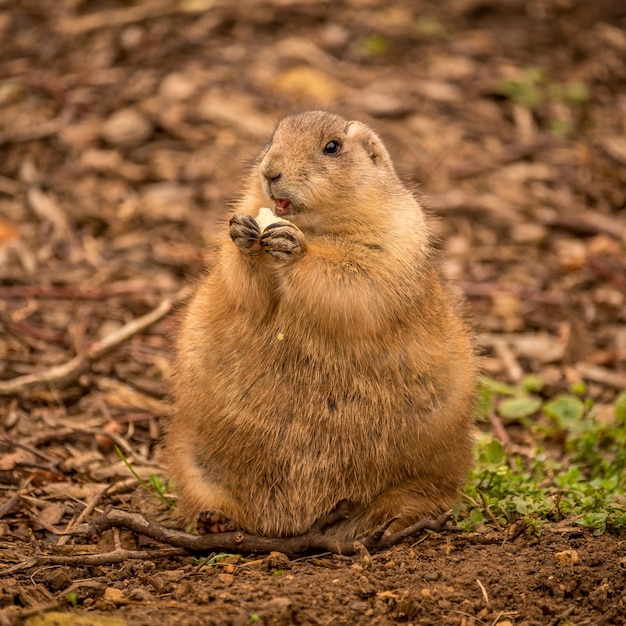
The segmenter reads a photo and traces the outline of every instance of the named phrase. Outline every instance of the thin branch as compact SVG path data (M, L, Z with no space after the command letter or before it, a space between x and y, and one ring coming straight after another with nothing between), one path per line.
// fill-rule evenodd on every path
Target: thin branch
M189 551L183 548L168 548L149 550L130 550L119 548L108 552L97 554L58 555L48 554L38 556L0 571L0 575L4 576L42 565L99 566L112 565L135 559L140 560L150 560L189 555Z
M63 113L58 116L50 120L45 121L35 125L21 128L10 129L0 133L0 145L11 143L27 142L48 137L57 133L67 124L67 116Z
M533 156L538 152L554 144L553 138L548 136L544 136L533 142L513 144L503 147L500 153L488 161L481 163L469 163L451 169L450 174L452 178L459 179L477 176L491 171L505 165Z
M94 533L98 535L111 528L123 528L172 546L198 552L209 552L218 551L243 553L269 553L273 551L281 552L290 557L299 556L308 552L328 552L352 557L361 548L352 541L341 541L331 535L326 535L314 530L301 536L281 538L258 537L240 532L235 532L201 535L193 535L177 530L167 528L139 514L112 508L89 523L75 527L69 534L89 535ZM361 539L359 543L369 549L385 549L423 530L446 531L456 531L463 530L455 526L448 526L451 513L447 512L436 520L425 519L401 531L384 537L384 530L395 520L391 520L369 536Z
M69 531L74 527L82 523L88 515L89 515L93 512L100 501L105 494L114 484L108 484L103 488L102 488L92 497L83 510L76 519L73 518L68 524L63 534L59 538L59 540L56 545L65 545L70 539Z
M548 226L555 228L559 228L583 236L592 236L600 234L604 234L621 242L626 236L626 230L621 223L609 216L593 211L585 211L576 214L560 213L543 218L543 223Z
M0 395L11 395L25 390L34 386L40 385L52 382L57 382L72 377L78 377L85 370L88 360L84 354L79 354L66 363L51 367L49 369L21 376L5 381L0 381Z
M480 579L476 579L476 582L480 589L482 593L486 606L490 606L490 602L486 589Z
M564 294L547 291L536 290L524 288L517 285L484 282L480 283L466 281L460 283L464 293L468 297L494 297L502 293L509 293L517 296L523 300L533 301L542 304L556 306L571 306L575 300Z
M113 348L162 319L172 310L175 300L165 299L154 309L148 313L136 319L129 322L116 331L108 335L98 342L94 343L87 351L86 356L89 361L96 360Z
M88 349L62 364L54 366L46 370L35 372L4 381L0 381L0 395L16 394L32 387L39 385L77 379L89 366L91 362L96 360L134 335L146 329L166 316L172 309L176 302L180 301L187 290L183 290L174 299L165 299L154 309L148 313L129 322L116 331L91 345Z
M448 524L453 519L451 511L447 511L434 520L425 518L406 528L389 535L383 536L380 542L375 548L381 550L386 549L401 542L406 539L415 535L424 530L428 530L436 532L440 532L444 531L457 533L465 531L462 527Z
M58 285L0 285L0 298L20 298L90 300L100 300L120 296L159 291L159 287L149 283L134 281L120 281L107 286L96 288L82 288L69 285L62 286Z
M125 26L136 22L140 22L150 18L160 17L175 13L181 12L180 6L167 0L160 1L117 9L112 9L60 20L58 27L63 34L75 36L103 28L108 28Z
M609 370L609 369L581 362L575 365L575 367L583 378L587 380L615 388L621 390L626 388L626 374L616 371Z

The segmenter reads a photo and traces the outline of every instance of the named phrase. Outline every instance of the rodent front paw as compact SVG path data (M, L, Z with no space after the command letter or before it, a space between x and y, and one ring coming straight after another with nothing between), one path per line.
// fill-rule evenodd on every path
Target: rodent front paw
M293 224L286 222L282 222L269 225L263 232L260 242L262 249L274 258L278 260L285 261L292 260L301 254L305 248L305 241L303 233Z
M260 240L261 236L261 231L259 226L255 219L251 216L246 214L234 214L230 220L230 236L233 241L245 254L252 255L259 255L262 249Z

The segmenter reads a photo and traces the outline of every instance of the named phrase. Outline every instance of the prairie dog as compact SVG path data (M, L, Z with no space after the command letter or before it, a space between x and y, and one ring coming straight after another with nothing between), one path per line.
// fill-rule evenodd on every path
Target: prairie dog
M367 125L320 110L284 117L253 166L242 197L236 205L212 270L202 279L185 314L179 336L174 374L175 412L167 434L166 454L179 496L179 510L185 522L193 522L201 511L210 511L222 531L224 520L247 532L267 536L301 535L344 500L354 507L351 516L326 530L342 539L352 539L399 515L387 532L396 531L427 515L438 514L454 503L471 463L475 361L468 331L431 258L428 226L418 201L397 177L388 153L378 136ZM262 207L274 207L277 222L260 229L255 219Z

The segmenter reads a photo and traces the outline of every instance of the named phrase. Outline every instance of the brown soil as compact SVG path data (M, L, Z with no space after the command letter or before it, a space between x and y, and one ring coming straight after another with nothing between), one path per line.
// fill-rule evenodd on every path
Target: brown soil
M626 542L624 536L593 536L573 524L547 527L541 537L487 528L471 535L431 533L364 559L325 555L290 561L278 555L227 559L212 565L193 562L189 556L166 557L160 546L127 532L108 532L91 542L58 534L93 517L107 505L164 516L112 448L118 444L141 478L159 473L158 444L169 409L167 383L176 315L169 304L200 270L218 219L238 190L246 160L263 144L280 114L298 109L325 106L371 122L385 138L404 178L422 188L434 215L446 271L466 293L482 346L484 371L491 377L513 383L529 372L542 376L548 394L564 391L572 381L585 380L600 417L609 415L617 393L626 387L626 96L626 5L620 0L578 3L571 0L327 1L200 0L195 2L0 0L0 562L0 624L21 623L52 611L93 619L105 614L132 624L542 624L626 624ZM87 564L86 554L104 554L120 546L128 550L118 564ZM153 312L138 328L124 325ZM525 434L511 432L518 444Z

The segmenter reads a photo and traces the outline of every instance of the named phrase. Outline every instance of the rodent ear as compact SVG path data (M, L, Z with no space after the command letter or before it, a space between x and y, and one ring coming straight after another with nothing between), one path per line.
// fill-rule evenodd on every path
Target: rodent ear
M357 121L349 121L345 130L347 137L354 137L360 143L367 153L374 164L378 166L383 163L390 164L391 160L389 155L384 145L381 140L372 129L365 124Z

